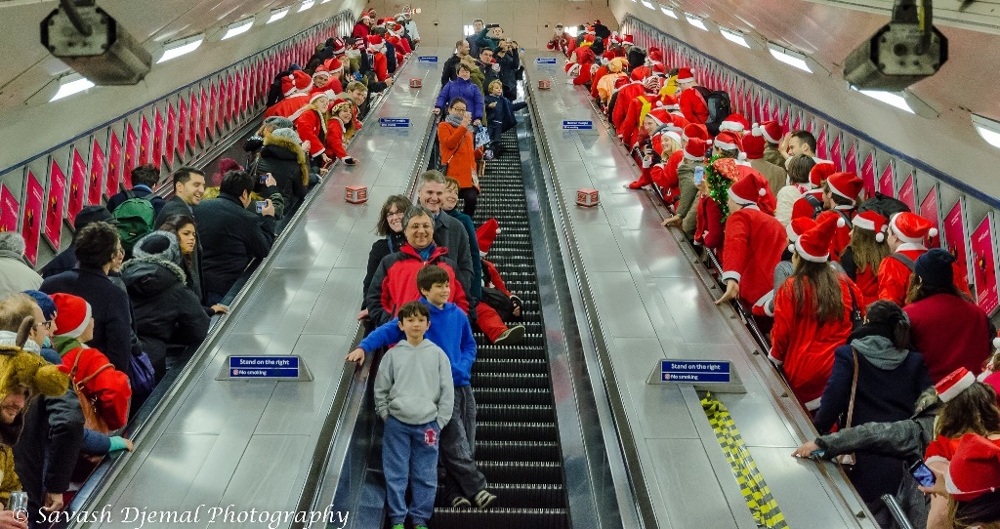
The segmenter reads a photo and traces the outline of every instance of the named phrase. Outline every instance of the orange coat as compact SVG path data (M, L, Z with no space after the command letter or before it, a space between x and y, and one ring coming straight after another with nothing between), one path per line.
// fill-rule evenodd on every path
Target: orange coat
M438 138L441 155L441 164L448 164L447 175L459 181L460 188L473 188L474 184L472 177L475 172L476 163L474 148L474 138L472 132L464 127L456 127L443 120L438 126Z

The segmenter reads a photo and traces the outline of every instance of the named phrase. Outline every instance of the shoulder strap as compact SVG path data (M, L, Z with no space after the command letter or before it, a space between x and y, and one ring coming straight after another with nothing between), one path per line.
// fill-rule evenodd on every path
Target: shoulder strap
M814 218L822 211L823 205L821 201L813 193L807 193L802 196L814 209Z
M124 192L127 198L125 199L131 199L136 198L132 190L126 189Z
M461 146L464 142L464 138L468 135L464 133L459 143L456 147L452 154L447 161L442 164L443 165L448 165L457 153ZM470 132L468 131L466 130L466 132Z
M69 374L70 379L75 381L75 377L78 370L80 359L84 350L82 347L77 352L73 365Z
M855 402L859 371L858 352L852 347L853 365L853 374L851 392L845 428L850 428L852 423Z
M113 366L110 362L105 364L93 372L93 373L77 382L81 386L85 386L88 382L94 378L99 374L105 370L109 368L113 368Z
M859 311L860 309L858 305L854 291L851 284L847 284L847 288L851 298L852 310L852 314ZM840 275L846 275L845 273ZM855 360L856 362L856 357Z
M904 254L893 252L889 257L893 258L906 266L911 272L915 270L915 265L914 261Z

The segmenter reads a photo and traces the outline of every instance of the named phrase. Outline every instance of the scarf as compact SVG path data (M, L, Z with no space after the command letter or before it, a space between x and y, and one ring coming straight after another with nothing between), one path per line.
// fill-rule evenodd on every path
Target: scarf
M892 370L899 366L906 358L908 351L896 349L893 342L894 332L893 328L889 323L881 322L877 323L867 323L852 333L849 340L850 345L876 367L883 370Z
M54 349L58 352L60 356L63 356L74 349L84 347L84 345L75 338L71 338L66 336L56 336L53 341Z
M39 355L41 352L40 346L30 338L26 340L24 344L17 344L17 333L10 331L0 331L0 346L16 347L33 354Z
M445 122L455 127L460 127L462 122L463 118L460 116L453 115L449 113L445 118Z

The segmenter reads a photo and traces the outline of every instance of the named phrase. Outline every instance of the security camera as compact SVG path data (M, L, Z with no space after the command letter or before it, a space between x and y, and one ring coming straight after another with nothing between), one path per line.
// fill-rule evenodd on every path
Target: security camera
M917 82L936 73L948 58L947 38L931 25L931 0L919 0L919 6L912 0L896 0L891 21L880 29L870 38L849 54L845 61L844 78L851 84L860 89L890 91L900 91Z
M93 4L93 0L84 0L70 6L71 13L64 5L51 12L41 23L41 42L54 56L59 58L71 68L97 85L133 85L141 81L151 68L152 60L151 54L109 15L105 11Z

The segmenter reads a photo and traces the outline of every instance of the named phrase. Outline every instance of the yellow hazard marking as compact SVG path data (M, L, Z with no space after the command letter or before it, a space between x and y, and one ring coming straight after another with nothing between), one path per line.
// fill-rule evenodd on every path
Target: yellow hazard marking
M702 406L729 463L745 501L759 527L780 529L789 527L784 517L754 461L725 405L709 392L701 401Z

